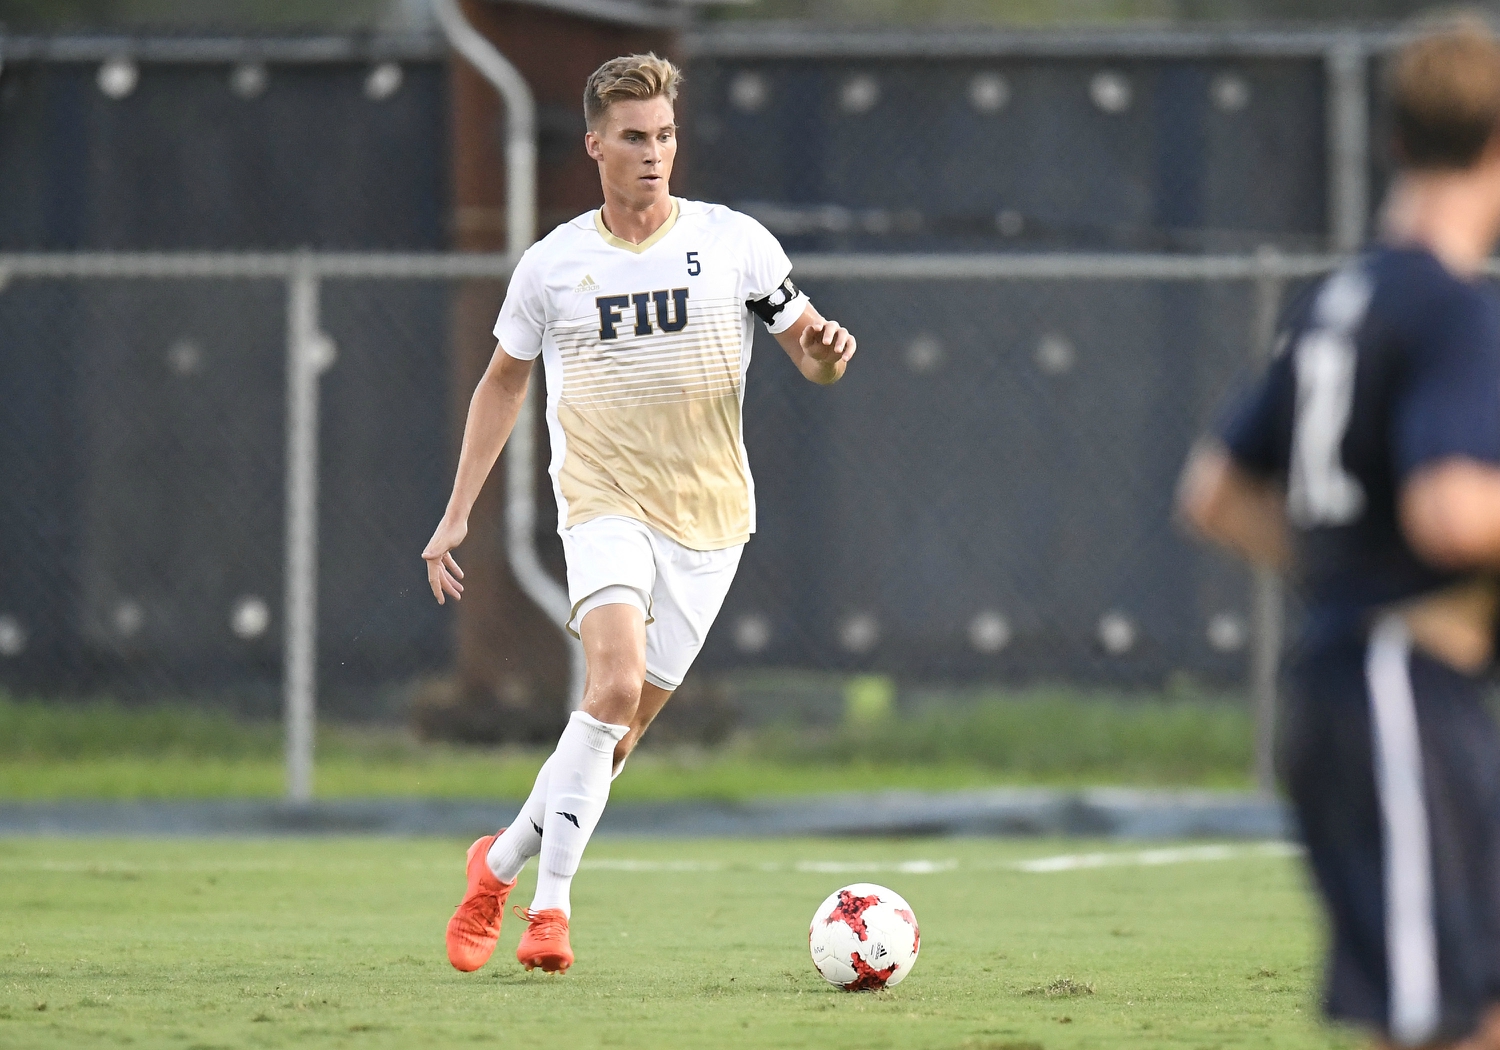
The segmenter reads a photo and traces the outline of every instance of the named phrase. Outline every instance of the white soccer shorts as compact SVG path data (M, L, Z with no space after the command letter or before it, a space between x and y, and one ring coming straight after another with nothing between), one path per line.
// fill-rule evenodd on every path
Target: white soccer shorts
M605 588L628 588L646 617L646 680L661 689L676 690L703 646L710 629L721 608L740 562L743 544L719 550L699 551L687 548L641 522L621 516L603 516L562 530L572 615L567 627L576 637L582 617L594 608L623 596L618 591L601 596ZM598 596L612 599L601 603L589 601Z

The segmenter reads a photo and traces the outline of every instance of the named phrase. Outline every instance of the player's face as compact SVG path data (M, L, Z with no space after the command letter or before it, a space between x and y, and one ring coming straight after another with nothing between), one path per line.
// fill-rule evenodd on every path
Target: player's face
M586 133L586 146L591 157L597 161L606 196L641 208L669 195L669 182L677 148L675 117L672 102L659 98L616 102L609 107L599 128Z

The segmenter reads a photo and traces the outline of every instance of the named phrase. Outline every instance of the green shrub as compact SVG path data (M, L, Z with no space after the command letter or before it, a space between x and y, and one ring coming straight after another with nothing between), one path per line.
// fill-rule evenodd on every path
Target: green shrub
M936 707L887 721L856 723L820 730L783 726L755 734L748 745L762 757L785 762L868 762L901 765L966 764L1039 778L1109 776L1163 781L1198 780L1205 774L1239 771L1249 768L1253 733L1250 715L1243 706L1210 700L1146 700L1056 690L986 698L967 704Z
M128 706L107 699L77 702L17 700L0 693L0 756L13 759L64 759L105 756L182 754L207 757L238 758L277 755L281 745L281 729L276 723L243 723L222 710L179 705Z
M740 731L726 748L690 748L699 764L735 766L738 761L795 771L860 766L969 770L1006 782L1073 782L1161 784L1239 781L1249 768L1253 731L1245 706L1199 696L1146 698L1058 689L970 697L878 719L852 719L840 727L813 728L793 723ZM279 722L242 722L221 709L167 704L139 707L102 699L79 703L12 699L0 694L0 759L31 762L172 757L196 760L279 762L283 738ZM317 758L383 766L439 767L500 757L494 750L419 743L399 728L357 727L326 722L319 726ZM643 759L654 753L678 762L681 740L666 731L648 738Z

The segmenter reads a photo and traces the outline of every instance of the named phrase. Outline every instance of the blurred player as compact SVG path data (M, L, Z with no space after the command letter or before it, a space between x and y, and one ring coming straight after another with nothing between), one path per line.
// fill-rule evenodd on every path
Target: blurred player
M495 332L500 344L471 401L457 474L447 511L423 554L436 600L461 597L463 576L451 552L465 539L469 511L514 424L535 357L541 356L546 370L553 479L573 610L568 628L581 637L588 663L583 709L573 715L512 826L475 842L468 852L468 891L447 928L449 960L460 970L477 970L496 947L505 900L526 860L541 853L538 884L516 956L525 967L564 972L575 959L569 944L570 884L606 802L612 777L686 674L720 609L755 521L754 494L741 434L741 405L755 318L760 318L807 380L827 385L840 379L857 344L849 332L820 316L790 279L791 263L774 237L753 219L723 207L673 198L668 188L677 146L673 107L680 75L670 63L648 54L607 61L585 87L586 148L599 167L605 205L556 229L526 252L512 277Z
M1500 45L1478 19L1435 25L1396 56L1390 81L1398 175L1386 200L1380 243L1327 279L1293 309L1276 359L1215 442L1196 449L1184 474L1181 501L1185 515L1202 533L1254 562L1290 570L1306 591L1308 620L1291 666L1282 748L1283 770L1332 927L1325 1005L1331 1017L1370 1027L1385 1045L1500 1048L1500 736L1484 707L1480 675L1493 661L1500 558L1500 301L1479 275L1500 234Z

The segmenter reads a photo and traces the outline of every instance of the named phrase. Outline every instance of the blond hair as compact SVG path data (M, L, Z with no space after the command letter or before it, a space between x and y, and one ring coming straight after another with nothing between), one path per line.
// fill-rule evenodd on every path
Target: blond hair
M682 76L676 65L651 53L617 57L606 62L591 74L586 83L583 98L586 123L591 130L597 127L610 105L616 102L664 97L669 101L675 100Z
M1418 36L1399 50L1392 64L1388 81L1398 161L1403 167L1419 169L1466 169L1475 163L1500 125L1500 43L1483 15L1461 12L1418 26Z

